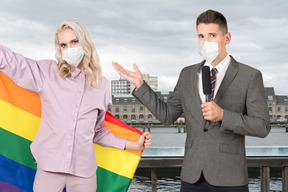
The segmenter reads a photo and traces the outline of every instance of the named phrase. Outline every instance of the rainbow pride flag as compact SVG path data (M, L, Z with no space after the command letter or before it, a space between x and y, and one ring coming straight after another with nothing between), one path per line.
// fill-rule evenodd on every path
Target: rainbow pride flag
M29 91L19 87L11 80L0 72L0 192L33 192L33 183L36 171L36 164L33 159L30 149L30 145L36 135L40 123L41 115L41 104L39 96L35 93ZM121 150L113 148L105 147L95 144L96 159L98 164L97 175L97 192L123 192L127 190L133 177L141 157L143 151ZM143 132L127 125L108 112L105 117L105 124L115 135L132 140L136 141Z

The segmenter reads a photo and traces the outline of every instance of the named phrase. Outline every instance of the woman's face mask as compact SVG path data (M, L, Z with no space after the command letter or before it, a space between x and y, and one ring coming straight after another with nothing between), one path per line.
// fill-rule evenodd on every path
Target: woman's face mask
M77 46L79 47L68 48L62 51L62 59L66 61L69 65L76 67L79 65L83 58L84 54L84 52L82 46Z

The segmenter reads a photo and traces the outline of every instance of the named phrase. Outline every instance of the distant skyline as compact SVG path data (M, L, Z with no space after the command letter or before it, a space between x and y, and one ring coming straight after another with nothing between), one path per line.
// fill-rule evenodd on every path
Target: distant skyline
M0 4L0 43L14 51L32 59L55 59L54 37L56 29L62 20L69 18L79 18L86 24L93 36L101 61L104 75L111 81L120 78L111 65L113 60L132 70L132 64L136 63L142 72L154 76L158 76L159 86L159 91L173 91L177 81L180 71L186 66L203 61L197 51L196 20L197 16L208 9L213 9L222 12L227 19L229 31L232 35L232 41L227 47L228 53L238 61L259 69L263 73L264 87L274 87L276 95L288 95L288 63L287 59L288 49L288 11L288 1L284 0L269 1L265 0L244 0L228 1L220 0L216 1L184 0L140 0L136 1L128 0L84 0L80 1L72 0L65 0L59 1L53 0L47 1L25 0L2 0Z

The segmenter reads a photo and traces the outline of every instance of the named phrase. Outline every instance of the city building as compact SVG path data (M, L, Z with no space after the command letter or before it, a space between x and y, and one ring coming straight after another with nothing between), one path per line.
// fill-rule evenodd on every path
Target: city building
M127 95L132 93L133 89L132 84L128 81L122 78L122 77L118 80L112 80L111 83L111 91L112 95Z
M156 76L150 76L147 74L143 74L143 81L144 79L147 83L152 89L152 90L157 91L158 91L158 77Z
M110 112L116 117L124 122L128 124L139 123L147 124L151 123L155 124L160 123L160 121L156 119L154 115L132 95L128 95L112 95L112 101L113 105L107 110ZM165 102L167 102L169 96L172 92L165 93L163 92L156 92L159 98Z
M270 119L271 122L287 122L288 116L288 96L281 96L275 95L274 88L272 87L266 87L265 90L266 97L267 99L267 103L269 111Z

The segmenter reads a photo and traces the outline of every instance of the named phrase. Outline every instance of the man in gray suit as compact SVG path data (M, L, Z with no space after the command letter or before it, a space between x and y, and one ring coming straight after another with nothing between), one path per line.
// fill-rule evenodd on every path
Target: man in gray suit
M265 138L270 130L269 114L264 92L263 82L261 72L237 61L233 57L228 55L226 49L226 45L230 43L231 35L228 31L226 19L221 13L213 10L208 10L199 15L196 22L200 55L204 58L203 62L186 67L182 70L176 86L173 93L167 103L160 100L151 88L142 79L142 74L134 63L135 72L126 70L117 63L113 61L113 66L118 73L126 79L135 85L136 89L133 93L162 123L171 124L184 112L187 134L185 148L185 152L181 174L181 192L195 191L232 192L249 191L248 186L248 175L245 151L245 135ZM202 89L202 66L209 66L212 70L211 77L213 79L212 86L211 102L206 102Z

